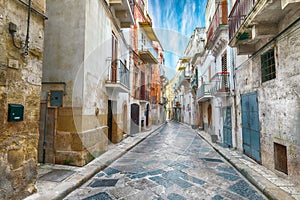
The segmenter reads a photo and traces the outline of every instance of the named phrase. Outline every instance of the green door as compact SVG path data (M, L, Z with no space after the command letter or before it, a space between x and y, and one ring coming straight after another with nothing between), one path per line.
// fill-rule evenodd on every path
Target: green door
M232 147L232 126L231 111L231 107L225 107L227 108L223 108L223 126L223 142L226 146L231 147Z

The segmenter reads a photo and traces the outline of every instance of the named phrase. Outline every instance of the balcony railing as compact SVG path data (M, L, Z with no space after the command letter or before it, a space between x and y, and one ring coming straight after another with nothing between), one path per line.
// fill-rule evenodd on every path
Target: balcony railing
M205 83L201 85L197 90L197 100L200 101L205 101L211 98L212 98L212 85L209 83Z
M236 0L236 1L233 7L229 16L229 37L230 41L231 41L243 23L245 19L248 15L258 0Z
M145 4L143 0L137 0L137 4L140 9L144 14L145 11Z
M145 89L145 86L142 86L140 92L140 99L139 97L140 100L149 101L150 99L149 95L150 97L150 92Z
M207 44L211 43L210 42L210 41L219 27L222 25L227 25L228 23L228 17L227 19L228 14L227 1L223 1L223 2L218 4L214 15L211 21L210 25L208 29L207 36Z
M119 84L127 88L128 90L129 86L129 71L121 60L118 59L111 62L111 64L108 68L107 78L106 83L111 84Z
M223 94L225 93L229 93L230 89L230 82L229 78L230 74L229 72L217 72L213 77L211 82L212 84L212 91L211 91L213 95Z
M158 62L158 54L154 48L151 44L151 43L146 40L140 40L139 43L139 54L144 62L152 64L157 64Z

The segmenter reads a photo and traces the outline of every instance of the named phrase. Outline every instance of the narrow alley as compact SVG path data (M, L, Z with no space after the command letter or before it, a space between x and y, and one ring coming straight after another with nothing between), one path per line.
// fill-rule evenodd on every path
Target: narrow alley
M176 200L182 199L267 199L246 180L228 163L206 142L191 128L175 122L169 122L161 129L153 133L146 139L110 165L64 199L70 200L81 199L164 199Z

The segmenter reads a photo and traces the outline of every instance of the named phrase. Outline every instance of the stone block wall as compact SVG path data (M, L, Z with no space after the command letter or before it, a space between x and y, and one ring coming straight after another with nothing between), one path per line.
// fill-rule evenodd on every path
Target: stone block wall
M9 32L9 23L11 22L17 25L17 31L15 34L15 41L18 46L22 46L25 40L27 28L27 7L22 4L18 1L6 0L1 0L0 3L0 96L0 172L1 176L0 181L0 199L21 199L37 190L34 185L37 178L37 152L39 132L38 128L40 103L39 96L40 98L42 67L43 48L44 38L44 17L31 11L29 52L28 56L21 56L25 49L18 49L13 46L12 38ZM24 120L19 122L8 122L8 104L20 104L24 106ZM32 7L42 13L41 14L45 12L45 0L37 0Z
M238 148L242 151L242 127L240 98L242 94L250 93L256 91L258 95L261 152L262 164L280 175L300 184L300 170L299 172L300 158L299 117L300 105L300 70L299 66L300 48L300 41L299 32L300 22L279 37L272 43L263 49L238 68L237 73L237 126ZM276 78L262 83L261 80L261 66L260 55L269 49L275 47L275 56ZM275 143L282 145L286 148L287 164L288 173L284 174L275 169L274 147Z
M59 107L57 112L56 121L57 125L56 127L54 140L55 160L55 164L64 164L69 165L82 166L86 164L96 157L107 150L108 141L107 136L107 127L105 126L99 127L99 124L106 123L106 115L90 116L83 116L81 112L81 108L63 107ZM94 127L98 126L97 128L91 129L87 129L86 125L90 125L89 128L94 123Z

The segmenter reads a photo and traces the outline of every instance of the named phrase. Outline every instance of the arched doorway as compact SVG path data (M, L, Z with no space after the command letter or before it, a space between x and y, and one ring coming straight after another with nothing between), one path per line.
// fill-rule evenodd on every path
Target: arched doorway
M131 132L132 134L140 132L139 131L139 109L140 109L138 104L132 104L131 107L131 128L130 126Z
M125 103L123 106L122 120L123 122L123 134L126 134L128 130L127 129L127 106Z

